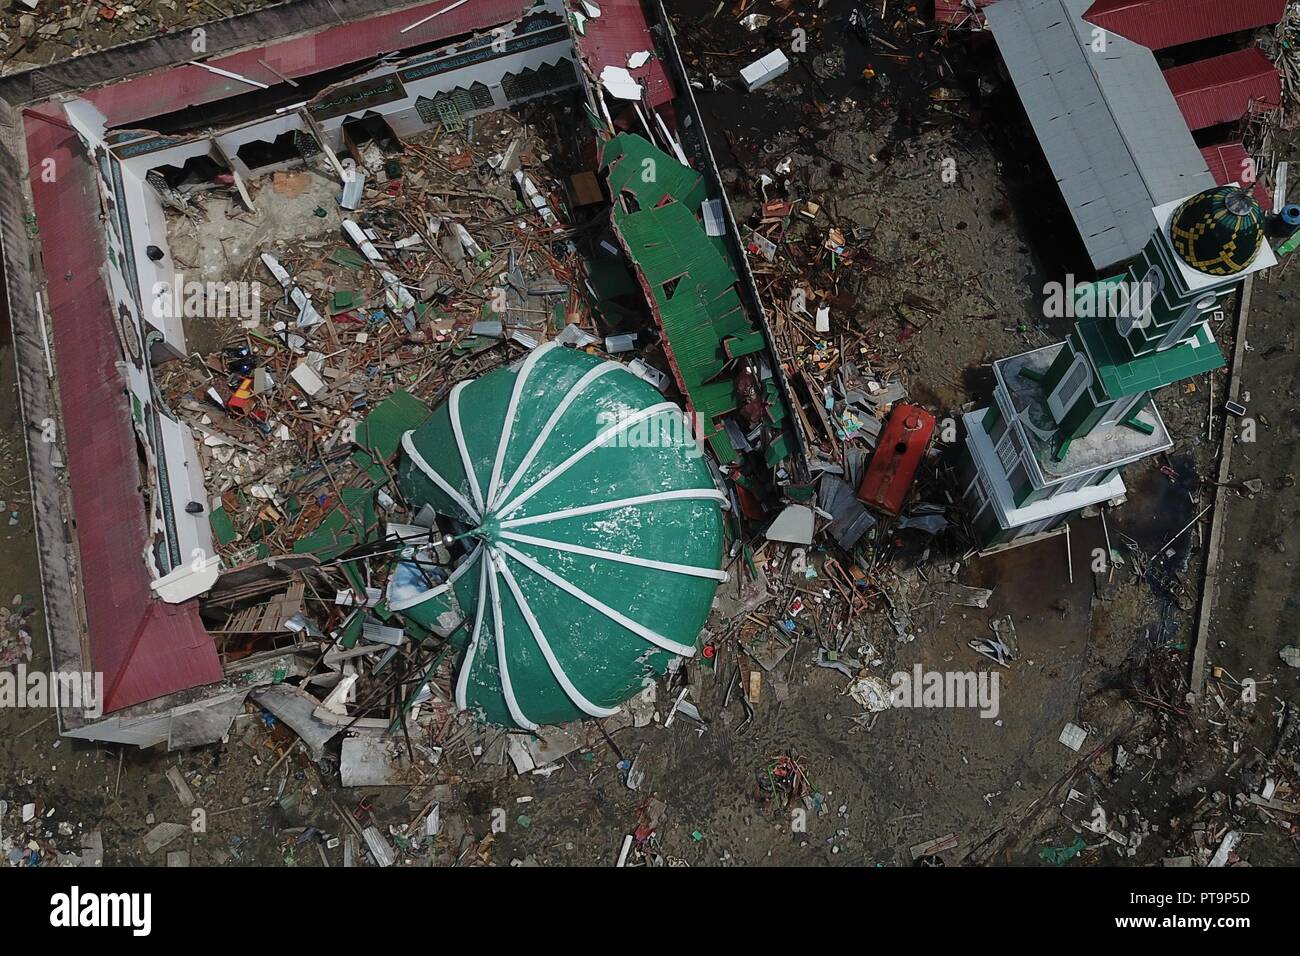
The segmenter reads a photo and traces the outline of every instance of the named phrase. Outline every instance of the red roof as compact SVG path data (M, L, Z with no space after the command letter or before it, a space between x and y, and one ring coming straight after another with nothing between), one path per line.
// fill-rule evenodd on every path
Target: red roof
M1083 15L1086 20L1109 31L1155 50L1278 23L1284 12L1286 0L1097 0Z
M277 71L294 79L356 62L381 54L444 40L518 20L531 5L531 0L477 0L449 9L455 0L438 1L333 27L313 34L204 61L208 64L273 86L281 81L257 60L263 60ZM106 115L109 129L256 89L246 84L219 76L199 67L186 65L169 68L84 94ZM448 11L403 34L402 30L441 10Z
M635 52L654 52L647 18L641 0L600 0L601 17L586 20L584 36L578 36L579 53L588 61L596 80L606 65L625 68L646 88L646 100L655 108L675 99L677 93L661 61L656 56L637 69L628 69L628 59Z
M65 126L57 106L24 114L41 258L46 276L72 505L72 524L80 554L81 581L88 628L89 666L104 675L103 709L107 712L221 679L222 669L213 641L201 623L196 602L168 606L152 595L144 554L151 538L140 488L142 476L123 378L116 365L124 356L114 325L109 297L100 273L104 265L97 185L78 136ZM48 179L41 174L48 157L62 174Z
M963 4L962 0L935 0L935 21L943 23L960 24L968 18L972 18L968 26L977 23L982 23L983 17L978 13L973 15ZM996 0L975 0L976 10L982 10Z
M1280 104L1281 88L1280 76L1270 61L1258 48L1250 48L1172 68L1163 73L1191 131L1227 122L1235 122L1252 111L1261 112L1275 108Z
M1254 170L1242 142L1235 142L1206 147L1200 151L1217 185L1225 185L1249 179L1254 176ZM1273 198L1256 178L1252 192L1266 212L1272 209Z

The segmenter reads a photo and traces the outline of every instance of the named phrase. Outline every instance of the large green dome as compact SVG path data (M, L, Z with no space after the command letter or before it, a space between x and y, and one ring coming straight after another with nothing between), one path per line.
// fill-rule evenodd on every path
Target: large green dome
M549 343L535 350L516 368L502 369L453 389L448 401L423 426L405 434L397 487L414 510L427 503L454 523L470 549L445 585L421 584L388 594L390 610L443 634L463 619L464 652L456 685L456 703L492 723L529 728L589 716L608 716L678 656L692 655L723 573L722 496L681 409L618 364Z
M1224 186L1202 192L1184 201L1173 214L1170 226L1170 236L1175 252L1190 267L1212 276L1228 276L1247 270L1265 242L1265 215L1260 206L1247 190L1234 186Z

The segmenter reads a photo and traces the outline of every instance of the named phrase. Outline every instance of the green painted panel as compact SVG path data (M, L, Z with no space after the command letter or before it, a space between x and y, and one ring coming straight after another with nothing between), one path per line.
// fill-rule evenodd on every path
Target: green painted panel
M1224 366L1225 359L1218 345L1204 326L1199 330L1194 344L1188 343L1138 358L1132 358L1128 347L1115 328L1113 320L1079 320L1077 327L1095 361L1108 397L1113 400L1142 391L1147 391Z
M374 501L374 490L367 488L344 488L341 493L341 502L331 510L313 532L298 539L294 544L294 553L314 555L322 561L328 561L361 543L376 539L379 535L378 521Z
M396 454L402 434L421 425L430 415L429 409L422 403L403 389L398 389L376 406L359 425L356 432L356 444L375 453L380 458L386 461Z
M619 233L652 296L655 311L684 390L693 408L708 421L736 407L730 385L717 382L729 359L722 340L731 338L735 357L763 350L763 338L746 313L736 287L738 278L722 239L707 236L699 218L701 205L709 197L704 177L638 136L625 133L612 139L603 152L612 192L633 194L637 202L635 212L616 204L613 216Z
M654 208L666 199L685 204L692 213L697 212L708 197L707 188L703 175L677 161L675 157L664 152L642 137L634 134L621 134L611 139L605 146L603 156L612 192L630 192L635 195L642 209Z
M238 534L229 515L223 507L218 507L211 512L210 519L214 537L219 544L223 546L231 544L238 538Z

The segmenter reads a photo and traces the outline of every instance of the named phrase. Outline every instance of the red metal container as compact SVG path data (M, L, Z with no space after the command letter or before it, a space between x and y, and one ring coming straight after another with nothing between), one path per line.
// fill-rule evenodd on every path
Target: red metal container
M916 406L901 404L895 406L882 433L877 447L857 492L858 499L869 506L895 516L900 513L916 474L917 469L928 447L935 425L935 418L924 409Z

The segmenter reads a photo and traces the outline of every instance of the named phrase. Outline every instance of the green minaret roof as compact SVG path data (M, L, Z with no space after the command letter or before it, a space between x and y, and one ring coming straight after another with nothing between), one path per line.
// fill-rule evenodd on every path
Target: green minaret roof
M1170 223L1170 236L1175 252L1190 267L1212 276L1231 276L1248 268L1264 244L1265 213L1248 191L1234 186L1226 186L1204 191L1188 199L1175 212Z

